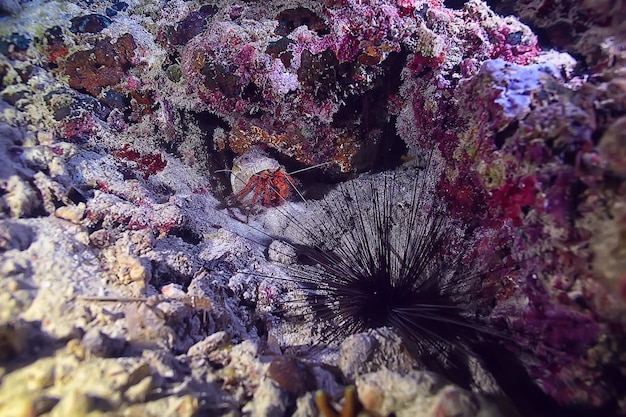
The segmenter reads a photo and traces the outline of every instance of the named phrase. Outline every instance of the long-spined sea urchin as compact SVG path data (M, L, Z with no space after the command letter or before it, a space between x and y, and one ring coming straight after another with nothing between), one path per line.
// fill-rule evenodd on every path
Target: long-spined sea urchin
M442 373L455 383L468 387L472 384L470 361L475 360L495 378L503 391L519 405L530 401L533 412L541 410L549 415L576 415L576 409L563 409L536 385L514 353L500 347L504 344L514 346L512 334L505 327L493 325L487 317L493 301L492 275L504 281L515 266L514 260L494 257L498 250L481 250L488 232L454 219L447 211L445 205L437 196L436 189L441 171L432 153L426 157L426 167L421 170L411 168L365 177L339 186L326 199L312 204L314 215L305 220L283 211L291 230L282 239L296 255L298 261L286 266L289 276L305 291L307 304L315 317L329 323L321 343L332 344L352 334L382 327L391 328L399 335L410 354L426 367ZM579 411L585 415L593 410L587 409Z
M298 256L298 262L287 267L290 275L306 290L309 303L316 317L333 323L324 342L331 343L348 335L381 327L390 327L396 330L415 357L444 355L447 368L457 357L466 357L477 334L489 332L488 328L472 319L477 313L476 295L481 291L481 274L473 268L475 254L470 252L471 230L447 217L443 206L434 196L436 174L429 157L428 164L421 176L416 169L404 174L386 173L341 185L326 199L316 203L313 217L307 223L287 214L292 231L286 240Z

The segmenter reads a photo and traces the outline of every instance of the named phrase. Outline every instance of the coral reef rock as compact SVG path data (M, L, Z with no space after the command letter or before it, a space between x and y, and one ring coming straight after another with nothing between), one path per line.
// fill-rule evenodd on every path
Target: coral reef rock
M381 170L398 172L398 208L411 201L409 184L431 154L437 167L429 202L475 237L470 252L483 267L486 292L477 317L504 337L484 350L514 352L533 387L560 408L626 416L626 23L624 1L533 1L351 0L300 1L0 0L0 415L5 416L241 416L317 416L316 398L348 414L357 406L376 416L510 416L493 397L502 392L476 362L471 386L457 387L405 351L392 330L381 329L328 343L329 324L310 318L312 298L288 272L301 259L283 243L286 229L306 235L307 219L327 217L316 200L359 204L333 188L347 180L366 211L376 209L356 177L370 171L382 190ZM244 188L259 170L247 172L244 186L232 182L251 152L271 161L260 169L280 173L280 181L252 182L263 189ZM235 198L251 192L261 203L251 207Z

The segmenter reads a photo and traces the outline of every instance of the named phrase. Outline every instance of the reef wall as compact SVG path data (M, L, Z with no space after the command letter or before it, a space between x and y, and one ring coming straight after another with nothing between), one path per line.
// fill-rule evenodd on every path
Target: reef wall
M503 281L495 271L489 278L499 284L488 319L522 334L515 342L533 352L524 365L540 389L561 404L591 406L624 416L624 304L626 297L626 8L625 2L469 1L450 7L438 0L208 1L193 0L29 1L0 1L0 415L141 415L316 415L313 391L319 387L339 400L346 382L318 363L279 362L290 378L306 382L297 390L268 369L285 347L309 343L316 329L280 324L273 310L282 298L269 276L284 276L280 267L266 258L267 230L278 221L277 208L241 207L232 196L229 174L234 158L259 149L290 171L316 167L293 175L305 197L321 185L349 180L366 171L379 171L417 162L424 153L434 149L443 160L437 191L450 216L484 236L481 257L519 266L511 278ZM368 369L355 377L366 407L381 414L476 415L487 406L484 399L425 373L374 374ZM412 403L401 395L417 387L423 395ZM299 207L297 192L284 192L289 204ZM384 393L399 392L395 404L383 403ZM285 176L268 183L285 187Z

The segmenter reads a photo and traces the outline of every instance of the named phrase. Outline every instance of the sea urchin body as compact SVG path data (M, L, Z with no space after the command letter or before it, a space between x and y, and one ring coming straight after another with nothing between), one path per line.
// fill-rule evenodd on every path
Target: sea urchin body
M476 295L482 291L482 276L486 269L476 267L476 254L471 250L474 239L472 230L446 216L445 209L434 196L437 173L430 162L422 173L413 168L401 173L384 173L348 183L337 188L324 200L316 203L316 214L308 223L289 216L293 238L286 239L298 255L298 262L287 267L294 280L305 288L310 307L316 317L330 323L324 342L332 344L348 335L382 327L390 327L398 333L413 356L421 360L433 360L438 368L454 370L466 366L461 363L471 354L473 344L493 332L475 318L481 306Z

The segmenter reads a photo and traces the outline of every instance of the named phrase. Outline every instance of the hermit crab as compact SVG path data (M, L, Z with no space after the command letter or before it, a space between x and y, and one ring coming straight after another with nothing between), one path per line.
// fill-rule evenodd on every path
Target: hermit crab
M241 202L252 207L259 204L265 207L271 207L280 205L290 196L292 188L300 195L296 187L296 182L280 163L269 156L258 146L253 146L242 155L234 159L230 179L234 197Z

